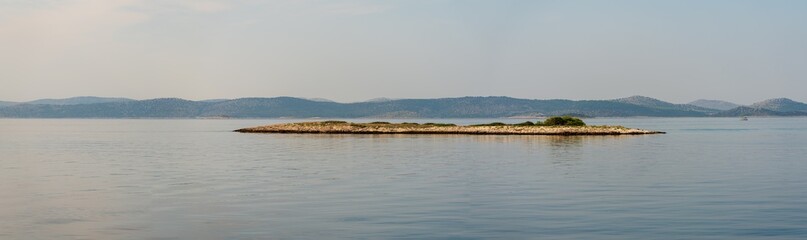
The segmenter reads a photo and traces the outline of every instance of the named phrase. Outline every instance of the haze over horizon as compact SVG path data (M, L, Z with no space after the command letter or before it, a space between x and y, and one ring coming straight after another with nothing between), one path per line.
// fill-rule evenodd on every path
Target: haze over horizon
M609 99L579 99L557 98L520 98L508 96L453 96L445 97L423 98L390 98L382 97L353 101L341 101L324 98L312 97L314 98L295 96L245 96L230 98L214 98L192 99L168 96L169 97L139 98L133 98L113 96L77 96L61 98L43 98L21 101L9 101L12 103L23 103L52 104L50 103L42 103L42 101L48 102L53 101L74 100L90 98L90 99L105 99L101 102L110 102L109 99L115 99L140 101L147 100L175 98L193 101L207 101L230 100L253 98L262 98L266 99L287 97L310 100L312 101L344 103L375 102L379 101L392 100L419 99L446 99L472 97L508 97L517 99L538 100L568 100L579 101L584 100L604 101L617 100L636 97L647 97L665 102L676 104L688 104L696 101L682 102L674 102L663 99L657 99L649 96L635 95ZM785 98L799 102L800 101L785 97L778 97L759 100L748 104L711 99L696 99L703 101L712 101L725 102L729 104L738 104L741 106L748 106L756 103L760 103L769 100ZM0 103L7 100L0 99ZM97 102L93 100L89 102Z
M640 95L683 104L697 99L714 99L746 104L780 96L806 103L807 49L807 2L803 1L475 1L280 1L105 0L26 1L0 0L0 96L1 101L27 101L44 98L65 98L77 96L126 97L136 99L175 97L193 100L226 98L286 96L329 99L340 102L357 102L379 97L396 98L435 98L473 96L503 96L532 99L611 99Z

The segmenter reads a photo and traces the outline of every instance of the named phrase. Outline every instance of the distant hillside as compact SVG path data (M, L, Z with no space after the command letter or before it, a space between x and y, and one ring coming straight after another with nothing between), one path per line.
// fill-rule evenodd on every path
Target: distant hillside
M683 111L691 111L703 113L715 113L719 111L716 109L706 108L688 104L675 104L648 97L642 96L632 96L630 97L611 100L611 101L631 104L653 108Z
M696 106L704 108L721 110L723 111L728 110L742 106L737 104L725 101L717 100L712 100L700 99L689 103L687 104L691 105Z
M205 118L209 117L254 118L278 118L282 117L297 118L430 118L497 118L506 117L566 115L600 117L625 117L638 116L661 117L752 116L792 116L807 115L807 112L791 111L778 111L765 108L740 107L721 112L688 104L674 104L647 97L636 96L627 98L612 100L536 100L505 97L471 97L428 99L403 99L372 102L343 103L319 101L291 97L226 99L216 100L192 101L174 98L120 101L83 104L63 104L71 101L59 101L60 104L46 104L16 103L0 108L0 117L9 118ZM765 106L791 110L800 108L804 104L792 101L766 101Z
M801 103L785 98L777 98L775 99L770 99L755 103L747 107L743 106L720 112L714 115L720 117L755 116L807 116L807 104Z
M18 103L13 102L1 101L0 102L0 107L2 107L18 104Z
M68 105L91 104L99 103L118 102L123 102L134 101L133 99L121 98L108 98L100 97L82 96L80 97L75 97L63 99L42 99L26 102L24 103L31 104L37 104L44 105L42 104L53 105Z
M503 97L473 97L430 99L407 99L376 102L342 103L313 101L299 98L278 97L276 98L244 98L217 102L193 101L178 99L158 99L135 101L69 105L21 104L0 108L0 117L25 118L183 118L208 117L261 118L288 117L307 118L313 117L338 118L380 117L387 118L491 118L517 116L533 116L570 115L601 117L647 116L666 117L695 116L707 116L701 112L670 109L661 109L611 101L532 100Z
M66 105L21 104L0 108L0 117L25 118L191 118L199 116L203 107L212 103L197 102L172 98L156 99L136 101L116 102L88 104Z
M329 99L323 98L306 98L306 100L308 100L318 102L336 102L334 101Z
M225 116L237 118L267 118L290 117L308 118L313 117L355 117L348 113L342 108L345 104L330 102L321 102L298 98L286 97L277 97L275 98L248 98L236 99L218 103L208 106L200 110L202 116Z
M744 106L741 106L736 108L725 111L720 112L711 116L720 117L729 117L752 116L807 116L807 112L782 112L761 108L748 107Z
M353 118L362 117L407 118L421 117L428 118L439 118L504 117L524 115L552 115L579 114L593 116L687 116L699 115L699 113L674 111L664 111L605 101L534 100L519 99L504 97L475 97L432 99L407 99L376 102L343 103L327 102L319 102L296 98L284 97L277 98L252 98L238 99L220 103L207 107L204 111L204 115L215 116L248 117L340 117Z
M781 112L807 112L807 104L799 102L797 102L787 98L777 98L773 99L770 99L755 103L749 107L755 108L759 108L771 110Z
M364 101L365 102L386 102L396 100L394 99L387 98L381 97L377 98L375 98Z
M206 99L204 100L200 100L200 102L214 103L228 101L232 99Z

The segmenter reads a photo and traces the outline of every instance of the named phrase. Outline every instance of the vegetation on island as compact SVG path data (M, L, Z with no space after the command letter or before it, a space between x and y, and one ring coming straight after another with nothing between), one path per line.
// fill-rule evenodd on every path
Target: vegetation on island
M553 126L587 126L580 118L569 116L555 116L547 118L543 121L538 121L534 122L528 121L520 123L508 124L500 122L496 122L481 124L469 125L469 127L507 126ZM345 121L341 121L329 120L330 121L315 122L317 123L326 125L341 124L348 124L355 127L454 127L458 125L451 123L435 123L431 122L423 123L408 122L396 123L392 123L384 121L376 121L368 123L349 123Z
M545 120L543 123L544 126L585 126L586 124L580 119L575 117L567 116L564 116L560 117L551 117Z
M458 125L451 123L435 123L431 122L423 123L408 122L396 123L392 123L384 121L377 121L366 123L357 123L335 120L327 120L327 121L304 123L299 123L306 125L349 125L355 127L383 127L387 128L398 127L405 127L410 128L414 127L418 128L433 127L455 127ZM570 116L555 116L544 119L544 121L538 121L534 122L528 121L520 123L508 124L500 122L496 122L481 124L469 125L469 127L479 127L502 126L530 126L543 127L562 126L566 127L583 126L587 126L582 119Z
M534 122L528 121L520 123L512 124L507 124L500 122L495 122L486 124L482 124L472 125L470 126L586 126L583 120L575 117L567 116L553 116L555 117L550 117L546 119L542 122Z
M539 122L527 122L512 124L497 122L485 124L462 126L450 123L414 123L410 122L394 123L379 121L364 123L357 123L342 121L331 121L288 123L270 125L236 130L238 132L263 133L310 133L351 134L485 134L508 135L611 135L634 134L657 134L662 132L627 128L620 126L587 126L581 119L568 116L551 117Z

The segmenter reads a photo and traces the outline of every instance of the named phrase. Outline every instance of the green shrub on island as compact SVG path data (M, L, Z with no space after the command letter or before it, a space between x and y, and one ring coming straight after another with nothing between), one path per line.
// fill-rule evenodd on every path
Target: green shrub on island
M587 126L581 119L573 117L567 116L561 117L551 117L542 122L534 122L528 121L521 123L511 124L507 124L500 122L496 122L484 124L469 125L472 126L478 126L476 127L483 126Z
M546 126L586 126L586 124L580 119L575 117L567 116L558 117L556 116L557 117L552 117L548 118L542 123L539 125Z
M472 126L507 126L509 125L501 122L492 122L494 123L483 124L469 125Z
M339 121L333 120L330 120L321 122L323 124L344 124L348 122L344 121Z
M514 124L516 126L533 126L536 124L530 121L526 121L526 122Z
M535 127L544 126L586 126L586 124L579 118L568 116L554 116L546 119L542 122L534 122L528 121L520 123L510 124L499 122L495 122L484 124L469 125L476 127L503 126L537 126ZM345 121L340 121L331 120L320 122L324 125L343 124L348 124L353 127L363 128L368 127L396 127L403 126L416 127L420 126L427 127L454 127L458 125L449 123L434 123L430 122L421 124L406 122L393 124L393 123L382 121L376 121L368 123L349 123ZM385 126L378 126L383 125Z

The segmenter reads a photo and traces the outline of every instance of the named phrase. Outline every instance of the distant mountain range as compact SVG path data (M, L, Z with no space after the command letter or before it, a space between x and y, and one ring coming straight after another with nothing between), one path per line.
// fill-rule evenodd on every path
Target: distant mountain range
M119 102L123 102L134 101L136 100L125 98L107 98L101 97L83 96L75 97L63 99L42 99L26 102L28 104L51 105L68 105L91 104L100 103Z
M18 102L0 101L0 107L24 104L37 105L71 105L88 104L103 103L114 102L118 102L137 101L133 99L123 98L108 98L102 97L84 96L80 96L76 97L61 99L40 99L32 101L24 102Z
M799 102L794 101L786 98L777 98L775 99L771 99L755 103L750 106L752 108L758 108L771 110L779 112L803 112L807 111L807 104Z
M0 101L0 107L3 107L17 104L19 103L12 102Z
M322 99L308 99L288 97L259 98L221 99L194 101L175 98L166 98L143 100L119 98L81 97L62 99L45 99L22 103L0 102L0 117L9 118L210 118L278 118L282 117L297 118L454 118L481 118L526 117L565 115L588 117L628 117L637 116L660 117L710 117L767 116L807 116L807 104L783 98L767 100L747 106L739 106L726 109L733 103L711 100L701 100L686 104L676 104L642 96L633 96L611 100L536 100L505 97L471 97L428 99L374 99L369 101L353 103L340 103Z
M721 110L723 111L728 110L742 106L737 104L725 101L717 100L710 100L700 99L689 103L687 104L692 105L704 108L711 109Z
M675 104L648 97L642 96L631 96L631 97L616 99L612 100L612 101L625 103L642 106L658 109L673 110L684 111L691 111L703 113L712 113L717 112L716 109L706 108L693 105L689 104Z

